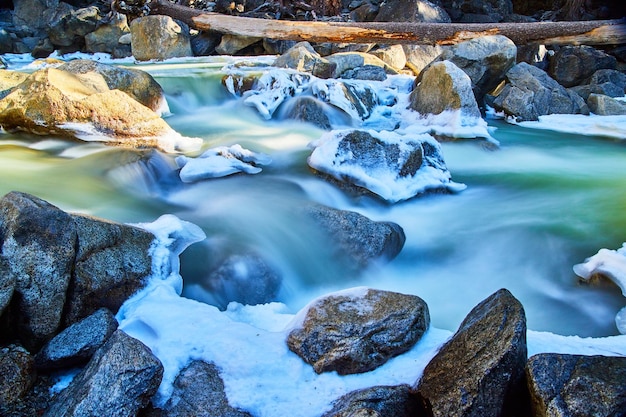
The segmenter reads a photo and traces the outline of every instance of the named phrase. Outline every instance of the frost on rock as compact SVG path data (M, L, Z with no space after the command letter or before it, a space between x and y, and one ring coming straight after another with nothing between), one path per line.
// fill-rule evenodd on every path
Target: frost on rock
M223 146L209 149L197 158L192 158L184 156L180 156L176 158L176 162L180 170L179 176L183 182L190 183L205 179L216 178L222 177L241 172L249 174L255 174L261 172L262 169L256 165L266 165L270 163L271 159L267 154L255 153L237 144L229 147Z
M623 295L626 297L626 242L618 250L600 249L597 254L587 259L581 264L574 265L573 269L576 274L587 281L591 280L594 276L602 276L607 278L614 282L621 290ZM626 334L626 306L616 315L616 324L621 334Z
M308 81L310 77L306 74L290 71L280 70L273 70L265 73L259 78L254 89L249 91L244 94L244 103L251 106L255 107L260 114L267 120L271 119L277 108L287 99L301 93Z
M437 190L453 192L464 190L465 185L452 182L444 161L439 143L428 134L404 136L394 132L382 132L354 130L331 131L309 145L314 149L308 160L309 165L314 169L330 176L342 182L347 182L366 189L392 203L408 199L423 193Z

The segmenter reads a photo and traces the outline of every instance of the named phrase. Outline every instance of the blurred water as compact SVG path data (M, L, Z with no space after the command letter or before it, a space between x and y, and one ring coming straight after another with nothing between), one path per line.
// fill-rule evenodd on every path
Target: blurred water
M271 155L273 162L255 176L236 176L183 186L177 179L173 156L18 134L2 134L0 145L0 193L16 190L32 193L66 210L79 211L121 222L149 222L168 212L200 225L208 235L207 241L189 248L182 256L186 295L212 301L201 285L218 258L242 252L260 253L284 281L278 297L295 312L315 296L360 284L418 295L428 301L434 326L454 330L473 306L499 288L508 288L525 306L530 329L585 336L617 334L613 317L625 303L618 288L609 284L594 286L579 283L571 268L604 247L617 249L626 238L626 147L622 142L524 128L491 119L500 148L469 141L443 144L444 156L454 181L467 184L467 190L455 195L433 195L390 206L368 197L350 198L335 187L313 176L307 167L308 143L323 132L304 123L265 121L256 112L230 96L221 85L219 66L145 66L165 88L172 114L165 120L182 135L204 138L205 148L235 144ZM385 265L377 265L357 275L331 256L326 239L309 220L294 209L311 200L338 208L355 210L375 220L394 221L402 226L408 239L399 257Z

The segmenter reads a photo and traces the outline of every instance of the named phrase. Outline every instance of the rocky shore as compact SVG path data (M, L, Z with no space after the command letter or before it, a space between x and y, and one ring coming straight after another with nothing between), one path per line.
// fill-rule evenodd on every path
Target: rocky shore
M243 99L270 120L287 98L296 103L286 117L310 123L329 132L313 145L309 168L348 191L371 193L391 204L429 192L457 192L464 187L451 181L437 141L460 139L440 126L450 124L450 115L481 132L488 107L518 121L532 121L549 114L626 115L626 61L623 44L600 49L587 46L519 47L501 35L486 36L448 47L315 44L239 38L213 33L196 32L166 16L144 16L130 21L103 3L22 1L1 10L0 52L44 58L76 51L147 60L220 54L278 55L255 76L232 72L223 78L224 90ZM34 196L15 191L0 199L0 416L17 416L246 416L249 412L230 406L217 365L193 360L176 377L170 398L158 407L151 403L163 378L163 363L146 345L117 328L116 314L127 300L150 285L150 280L178 264L159 265L155 260L155 235L148 230L64 211ZM336 399L331 410L318 410L323 416L626 416L626 356L589 356L545 353L528 357L524 308L509 290L501 289L477 305L427 365L420 378L407 385L375 386ZM174 153L200 149L201 139L180 136L160 116L167 110L162 89L147 73L82 60L66 61L48 58L42 68L32 72L0 71L0 127L11 130L66 137L71 140L98 140L112 145ZM318 374L329 372L345 375L369 372L418 345L431 323L427 304L417 296L362 288L328 295L310 303L283 343ZM406 235L399 225L321 206L309 206L297 214L312 217L333 244L334 252L357 270L371 262L391 260L402 250ZM363 21L401 19L397 10L408 10L415 21L526 21L560 14L562 10L526 10L514 2L479 2L460 9L454 2L412 2L407 6L400 1L354 1L342 6L345 18ZM416 77L404 109L433 122L425 136L400 129L391 133L357 128L337 134L320 101L349 118L364 123L377 108L397 106L397 97L372 88L357 87L351 80L379 82L396 73ZM233 148L216 150L195 159L180 155L178 170L187 169L181 180L191 182L220 176L194 164L215 157L230 161L225 175L238 172L254 174L267 159ZM272 301L280 281L254 254L241 254L258 272L260 290L241 303L259 304ZM226 13L266 13L268 5L215 2L204 6ZM53 373L77 371L69 385L59 392L51 390ZM189 243L173 238L167 249L175 259ZM394 186L381 189L372 179L371 172L383 173ZM608 5L585 11L590 19L612 12ZM336 165L361 169L365 175L336 171ZM309 19L310 10L292 9L293 15ZM233 271L227 261L216 274L227 275ZM489 140L486 130L470 139ZM272 67L285 69L281 76L271 71ZM424 185L423 177L436 180Z

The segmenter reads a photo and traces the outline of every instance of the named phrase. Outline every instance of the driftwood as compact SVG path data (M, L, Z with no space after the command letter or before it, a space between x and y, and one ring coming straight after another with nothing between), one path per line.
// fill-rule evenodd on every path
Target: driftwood
M205 31L212 30L226 34L244 36L285 40L320 42L356 43L413 44L446 45L458 43L469 39L486 35L500 34L506 36L518 45L533 44L558 45L616 45L626 43L626 20L581 21L573 22L490 23L424 23L402 22L348 22L294 21L263 19L235 16L206 12L175 4L165 0L135 0L143 3L143 10L153 14L167 15L184 22L196 29Z

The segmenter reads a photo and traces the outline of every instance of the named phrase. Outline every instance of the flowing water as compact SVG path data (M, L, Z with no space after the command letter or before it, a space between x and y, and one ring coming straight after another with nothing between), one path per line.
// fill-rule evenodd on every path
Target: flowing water
M260 174L222 178L182 186L175 178L174 157L153 152L137 152L90 143L80 144L49 137L4 133L0 145L0 193L16 190L32 193L68 211L78 211L125 223L149 222L168 212L203 227L208 239L189 248L182 256L182 274L185 281L185 295L209 302L216 301L203 281L217 258L233 253L252 252L261 254L282 277L283 285L278 298L295 312L315 297L335 290L362 285L419 295L428 302L434 326L454 330L473 306L499 288L508 288L525 306L529 329L585 336L617 335L614 316L626 303L618 288L609 282L597 285L581 284L571 268L602 248L617 249L626 239L626 145L616 140L524 128L493 119L489 122L500 145L497 149L475 140L442 144L444 156L454 181L467 184L466 191L449 195L433 195L391 205L367 197L351 198L309 171L305 160L311 151L306 145L324 132L302 123L263 120L253 109L232 98L221 85L221 63L197 65L144 65L164 87L172 114L166 121L182 135L204 138L205 148L236 144L272 156L272 161ZM393 221L402 226L408 238L398 258L356 274L331 257L315 226L292 210L308 201L316 201L333 207L357 211L375 220Z

